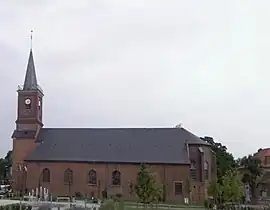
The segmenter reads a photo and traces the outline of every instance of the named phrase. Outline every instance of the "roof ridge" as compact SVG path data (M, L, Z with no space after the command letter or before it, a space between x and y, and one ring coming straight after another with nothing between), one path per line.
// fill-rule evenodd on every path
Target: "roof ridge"
M184 128L179 128L163 127L44 127L41 129L64 129L62 130L69 129L101 129L99 130L104 129L168 129L173 130L182 129Z

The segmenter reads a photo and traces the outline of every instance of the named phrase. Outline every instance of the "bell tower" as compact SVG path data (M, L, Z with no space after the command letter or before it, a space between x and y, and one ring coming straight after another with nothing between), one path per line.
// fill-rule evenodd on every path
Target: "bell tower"
M26 72L23 86L18 86L18 106L17 110L16 131L38 131L43 126L42 119L42 108L43 102L42 102L44 94L40 86L38 85L37 80L34 62L32 49L30 49L30 52Z

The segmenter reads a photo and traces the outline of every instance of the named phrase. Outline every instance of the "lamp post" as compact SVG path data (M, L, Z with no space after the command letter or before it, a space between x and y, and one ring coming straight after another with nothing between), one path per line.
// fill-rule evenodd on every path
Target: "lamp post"
M70 175L69 178L68 183L68 187L70 202L70 209L72 205L71 189L71 183L72 181Z
M38 192L40 192L41 183L42 172L40 172L38 180ZM40 193L38 195L37 194L38 198L40 198L40 194L39 196Z

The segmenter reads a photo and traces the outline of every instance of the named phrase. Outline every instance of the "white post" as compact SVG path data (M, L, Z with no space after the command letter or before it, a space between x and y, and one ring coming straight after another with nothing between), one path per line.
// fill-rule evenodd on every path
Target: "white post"
M36 197L38 198L39 193L39 189L37 187L36 189Z
M43 196L42 189L43 189L41 185L40 190L40 199L41 201Z

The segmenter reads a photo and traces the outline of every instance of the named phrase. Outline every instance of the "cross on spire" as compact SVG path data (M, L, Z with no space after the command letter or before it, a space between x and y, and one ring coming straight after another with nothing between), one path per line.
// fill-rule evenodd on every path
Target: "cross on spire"
M34 62L32 48L33 30L31 30L30 39L30 52L27 67L24 83L23 88L23 90L37 90L38 88L37 79L36 75Z
M30 49L32 52L32 48L33 36L33 30L31 30L30 41Z

